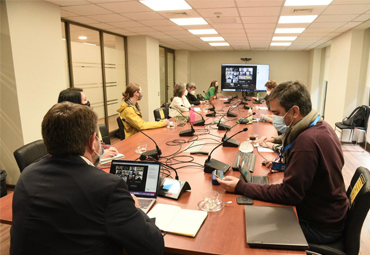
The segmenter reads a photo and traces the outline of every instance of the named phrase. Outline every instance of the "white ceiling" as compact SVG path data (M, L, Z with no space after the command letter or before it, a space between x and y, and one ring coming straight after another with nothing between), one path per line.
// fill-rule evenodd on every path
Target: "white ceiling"
M196 51L229 50L308 50L328 44L331 39L361 24L370 19L370 0L333 0L329 6L284 6L285 0L185 0L193 9L180 11L165 11L155 12L141 3L137 0L45 0L60 5L62 18L126 36L139 35L147 35L158 39L161 45L169 48ZM276 47L270 46L276 28L292 28L290 27L307 28L302 34L277 34L281 36L299 36L289 47ZM319 15L313 23L307 24L278 24L279 17L293 15L293 9L313 9L308 13L302 13L302 15ZM191 29L212 29L216 29L219 35L208 35L209 37L221 36L231 45L224 47L213 47L199 38L205 35L194 35L186 30ZM203 17L209 25L187 26L179 26L172 22L169 18L185 18L188 17ZM220 18L215 17L217 12L222 13Z

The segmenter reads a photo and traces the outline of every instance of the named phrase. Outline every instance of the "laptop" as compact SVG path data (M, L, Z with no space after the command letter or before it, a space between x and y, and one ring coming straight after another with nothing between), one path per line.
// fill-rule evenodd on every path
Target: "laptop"
M295 213L292 207L266 206L245 206L246 232L246 242L253 248L268 248L275 249L298 250L304 250L308 248L308 245Z
M140 209L147 213L156 201L158 194L159 187L160 163L158 162L129 161L125 160L112 160L110 171L110 173L115 175L124 180L127 184L129 192L137 197L139 203Z
M262 185L265 184L269 184L269 180L267 176L259 176L253 175L250 173L248 165L244 163L244 161L243 160L239 169L242 178L245 182L249 183L253 183Z

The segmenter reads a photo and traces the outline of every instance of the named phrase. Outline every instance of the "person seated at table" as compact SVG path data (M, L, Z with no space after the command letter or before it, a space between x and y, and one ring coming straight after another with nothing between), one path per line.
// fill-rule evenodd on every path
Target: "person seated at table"
M265 85L266 89L266 93L265 97L261 98L259 98L259 101L267 101L269 94L274 90L277 85L276 81L270 80L268 81L267 81ZM269 115L261 114L261 119L262 121L272 123L272 115ZM255 97L251 97L255 100L257 100L257 98ZM268 103L267 106L270 111L270 107Z
M182 114L179 113L181 112L188 112L191 106L187 98L186 99L187 92L185 83L178 83L175 85L174 92L174 97L170 105L169 114L170 117L174 117Z
M281 136L275 137L271 137L269 138L265 136L262 136L258 141L259 146L260 146L264 147L269 148L278 153L281 153L282 144L281 138L282 140Z
M60 92L58 98L58 103L60 103L66 101L74 103L83 105L89 107L90 107L90 102L88 101L86 96L81 88L69 88ZM118 154L118 150L114 147L110 145L106 144L102 141L102 137L100 131L99 131L98 135L104 149L103 158L111 158L117 155Z
M97 254L111 255L124 254L164 254L164 242L161 232L152 221L139 207L137 198L128 191L126 182L115 175L107 173L96 167L100 160L102 153L102 148L98 136L98 116L91 108L69 102L63 102L55 105L47 112L42 121L42 135L47 151L51 156L43 159L25 168L21 175L15 188L13 200L13 220L10 232L10 254L14 255L23 254Z
M318 112L312 108L310 95L305 86L296 81L279 84L269 96L268 100L274 116L273 123L275 127L283 133L282 140L283 150L281 163L286 165L283 182L281 184L261 185L245 182L228 175L224 180L216 179L227 191L239 193L251 198L271 202L292 205L296 206L300 224L308 242L321 244L334 242L342 238L349 204L348 199L344 191L344 183L342 173L344 161L340 142L332 127L324 121Z
M138 129L143 130L164 127L169 123L168 119L164 119L159 121L151 122L147 122L143 120L142 116L138 102L142 99L143 95L143 91L139 85L135 83L130 83L126 88L125 92L122 93L124 102L121 105L116 111L120 113L120 117L125 119L134 126ZM125 134L125 139L139 132L135 128L123 121Z
M218 82L215 80L214 79L211 83L209 88L207 92L206 93L205 100L214 100L212 99L217 98L218 86Z
M189 82L186 86L187 91L188 91L186 96L188 100L191 105L199 105L200 103L200 101L195 97L195 93L196 87L194 83L192 81L190 84Z

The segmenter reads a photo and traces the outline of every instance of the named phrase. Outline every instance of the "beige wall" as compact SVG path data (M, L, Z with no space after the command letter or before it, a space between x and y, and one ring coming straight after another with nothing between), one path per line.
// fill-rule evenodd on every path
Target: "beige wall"
M178 82L182 82L187 83L191 82L190 77L190 51L184 50L176 50L175 53L175 81Z
M59 7L48 2L36 1L1 1L1 21L5 35L1 34L2 44L2 60L1 77L6 77L1 83L1 168L8 171L7 184L15 184L19 176L19 170L12 154L14 150L25 144L41 138L41 126L42 118L50 107L55 104L60 91L65 88L65 74L61 26L61 19Z
M198 94L205 90L207 90L212 80L221 80L221 64L245 64L246 62L241 61L240 58L248 57L253 59L247 63L249 64L270 64L270 79L277 81L278 83L290 80L298 80L307 85L309 73L308 74L310 53L306 51L216 51L211 52L191 52L191 57L190 80L197 85Z

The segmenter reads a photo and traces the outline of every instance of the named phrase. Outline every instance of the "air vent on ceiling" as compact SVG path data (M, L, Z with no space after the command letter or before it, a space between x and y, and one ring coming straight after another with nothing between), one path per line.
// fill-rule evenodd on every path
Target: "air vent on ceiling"
M306 8L308 9L294 9L293 8L292 13L299 14L308 14L312 12L313 10L314 9L310 9Z
M181 16L187 16L189 15L185 12L167 12L168 15Z

